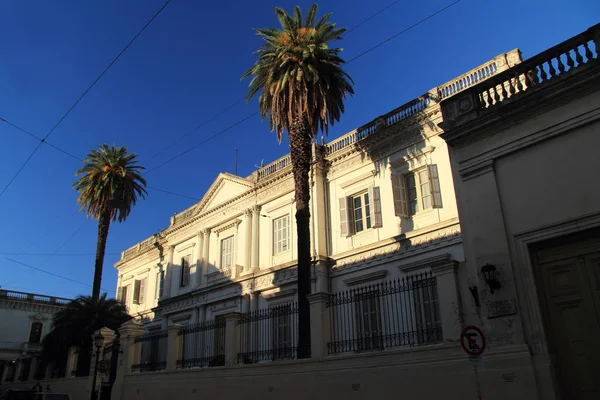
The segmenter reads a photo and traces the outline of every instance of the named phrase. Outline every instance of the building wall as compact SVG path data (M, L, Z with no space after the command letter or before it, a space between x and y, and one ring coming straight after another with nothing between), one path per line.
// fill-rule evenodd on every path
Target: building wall
M449 142L467 262L467 279L469 286L477 288L482 307L475 312L465 315L466 322L483 325L493 347L517 343L527 343L533 356L537 384L543 399L557 398L556 354L549 350L547 339L549 333L543 322L539 296L543 291L530 254L533 246L553 238L559 238L600 225L600 191L594 183L600 166L595 150L600 143L598 136L600 128L600 70L596 61L580 62L577 67L529 88L525 91L488 107L464 107L488 87L471 89L442 104L442 112L453 117L443 123L446 133L442 136ZM501 287L492 293L479 271L485 263L496 266ZM528 69L556 56L556 49L536 56ZM578 45L593 40L583 34L563 44L564 48L574 44ZM465 114L456 113L454 107L462 102ZM599 26L589 29L597 38ZM562 284L565 291L570 282L566 279ZM508 306L498 315L498 306Z

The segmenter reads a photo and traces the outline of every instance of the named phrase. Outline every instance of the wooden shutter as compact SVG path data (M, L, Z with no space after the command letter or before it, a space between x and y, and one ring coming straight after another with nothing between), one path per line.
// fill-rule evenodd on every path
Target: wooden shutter
M341 236L346 237L350 236L350 232L349 225L350 223L348 215L348 201L346 197L341 197L343 198L339 198L340 228Z
M116 297L117 301L121 301L121 297L122 293L121 292L122 288L120 286L116 288L118 289L117 290Z
M139 300L139 304L143 304L144 302L145 296L146 284L147 278L145 278L140 281L139 296L138 295Z
M133 303L134 304L139 304L140 289L141 281L139 280L135 280L134 283Z
M399 174L392 174L392 185L393 189L394 205L395 215L404 218L409 217L407 194L406 186L404 176Z
M428 176L432 198L432 208L442 208L442 200L438 173L437 164L429 165L427 167Z
M123 288L122 286L122 290L121 301L122 301L124 305L128 305L127 304L128 297L127 299L128 291L128 286L124 286Z
M381 209L380 188L376 186L370 187L368 193L369 193L370 211L370 217L373 229L374 228L382 227L382 213Z

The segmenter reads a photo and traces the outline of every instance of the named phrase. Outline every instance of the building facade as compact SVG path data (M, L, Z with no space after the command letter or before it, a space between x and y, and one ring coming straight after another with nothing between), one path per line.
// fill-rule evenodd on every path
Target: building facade
M55 313L63 309L70 300L68 299L48 296L37 294L11 291L0 289L0 323L2 327L0 331L0 383L4 384L8 382L25 381L30 380L37 373L43 376L46 371L38 371L37 364L37 357L41 349L41 342L43 338L52 328L52 318Z
M427 259L443 258L459 264L464 262L459 224L447 146L441 138L439 101L520 62L520 52L513 50L486 63L365 125L327 144L314 144L311 174L311 250L313 259L312 292L338 292L369 283L403 278L408 272L429 271ZM248 312L295 300L296 280L296 241L294 191L290 157L287 155L245 177L223 173L218 176L200 202L172 217L168 228L124 251L115 266L118 270L117 296L128 306L130 313L145 319L148 329L165 328L171 323L190 324L211 320L216 316L232 311Z
M600 399L600 345L600 191L595 184L600 162L595 152L600 144L600 24L584 32L529 59L505 72L442 102L444 138L449 144L465 251L469 285L478 287L481 306L466 319L481 325L497 339L507 343L526 343L532 356L541 399ZM496 274L496 290L489 290L485 281L478 278L484 265L492 266Z

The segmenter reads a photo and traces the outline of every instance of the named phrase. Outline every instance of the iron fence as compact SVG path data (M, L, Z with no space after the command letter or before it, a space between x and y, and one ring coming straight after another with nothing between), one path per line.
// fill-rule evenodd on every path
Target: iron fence
M428 272L379 283L368 285L337 293L331 295L328 305L331 321L331 334L328 349L329 354L382 350L390 347L426 345L441 342L442 336L436 278Z
M213 366L221 366L225 365L225 318L218 317L214 320L182 327L179 332L182 347L181 358L177 362L177 368L187 368Z
M238 355L238 362L246 364L268 361L297 358L298 330L298 304L294 302L242 314L239 321L240 333L240 351Z
M146 372L149 371L158 371L166 368L167 344L167 330L162 330L164 331L155 332L142 335L135 338L134 343L141 343L140 359L140 363L132 365L132 371Z

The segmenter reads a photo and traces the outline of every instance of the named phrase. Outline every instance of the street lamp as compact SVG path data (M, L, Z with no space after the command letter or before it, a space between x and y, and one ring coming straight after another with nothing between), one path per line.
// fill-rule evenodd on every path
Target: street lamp
M100 351L103 345L104 338L99 331L94 335L94 343L96 347L96 353L94 371L92 387L90 400L96 400L97 398L96 385L97 371L99 360Z
M495 265L490 264L486 264L481 268L481 272L483 276L485 281L488 285L490 289L490 293L494 295L494 290L501 288L501 285L497 278L497 269Z

